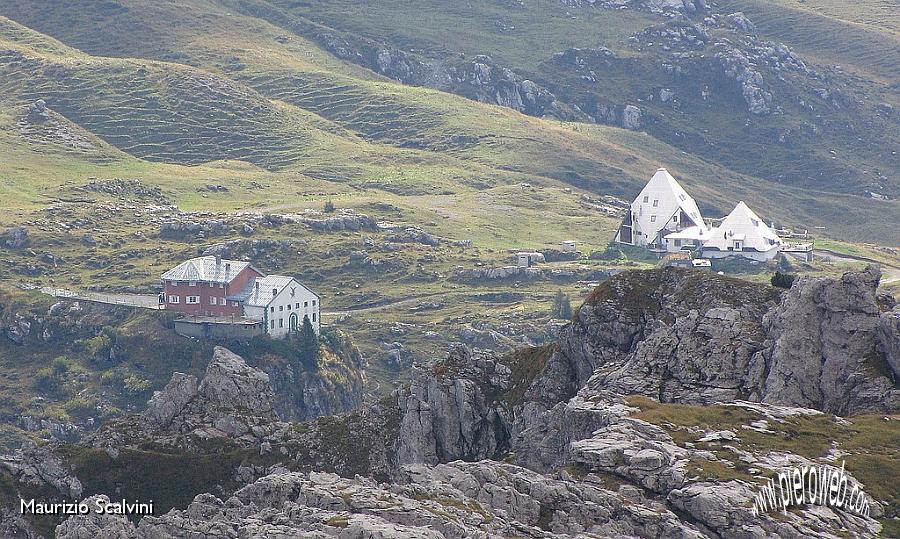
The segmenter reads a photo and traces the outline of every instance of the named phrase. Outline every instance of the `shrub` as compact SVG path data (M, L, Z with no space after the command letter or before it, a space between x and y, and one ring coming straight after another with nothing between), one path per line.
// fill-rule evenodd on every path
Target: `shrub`
M796 279L796 275L787 273L783 273L777 270L773 276L772 275L771 282L772 286L789 289L792 285L795 279Z
M327 200L324 205L323 209L325 213L331 213L335 211L335 207L334 203L330 200Z
M557 319L567 320L572 318L573 313L569 296L565 294L559 289L554 299L552 310L552 316Z
M51 364L52 373L56 376L59 376L69 371L69 362L67 358L63 356L54 358Z
M133 374L129 374L124 379L123 389L132 396L138 396L150 389L151 385L150 381L139 377Z
M92 398L79 397L75 397L63 403L63 409L71 416L81 418L89 417L97 412L96 408L97 404L96 400Z
M35 384L37 387L46 391L55 391L59 386L59 378L51 367L47 367L38 370L35 375Z

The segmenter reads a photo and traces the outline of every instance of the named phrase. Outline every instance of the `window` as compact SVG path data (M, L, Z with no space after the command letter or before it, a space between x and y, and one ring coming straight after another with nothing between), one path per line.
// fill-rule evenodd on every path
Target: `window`
M287 304L287 309L290 311L292 309L292 305L291 304Z
M280 318L278 321L278 326L279 328L283 328L283 318Z
M186 299L186 303L189 304L199 304L200 302L200 296L187 296Z
M751 219L751 221L754 227L758 227L759 225L759 221L755 219Z
M675 239L674 241L674 245L677 247L681 247L682 245L682 240L680 239Z
M655 222L656 220L656 216L654 215L652 216L651 217L651 222Z
M654 199L653 203L653 207L658 207L658 203L659 201L658 199Z
M197 282L195 281L189 281L188 286L195 287L193 286L197 286Z
M275 327L275 322L273 319L271 322L271 329L274 329Z
M316 300L312 300L312 306L315 307L317 303L317 301Z
M176 304L177 304L181 301L180 300L179 296L175 295L170 295L168 299L169 299L169 303Z
M278 309L281 313L284 309L284 306L282 305L281 304L278 308Z
M316 320L316 315L314 312L312 315L312 321L315 322Z
M295 305L296 310L297 309L300 309L300 304L298 301Z
M643 201L645 203L647 203L649 200L649 196L644 196Z
M306 302L305 300L304 305L305 308L309 306L309 302L307 300Z
M270 307L270 312L273 313L275 312L275 307L273 306Z
M212 297L209 297L209 303L212 305L217 305L217 299L218 298L210 296Z
M278 291L277 288L273 288L272 293L273 297L277 296L278 295Z
M686 199L686 198L685 194L681 194L680 193L679 198L681 201L685 201Z
M737 251L742 251L742 242L738 241L737 240L734 244L734 250Z
M677 212L673 217L673 222L677 223L679 219Z

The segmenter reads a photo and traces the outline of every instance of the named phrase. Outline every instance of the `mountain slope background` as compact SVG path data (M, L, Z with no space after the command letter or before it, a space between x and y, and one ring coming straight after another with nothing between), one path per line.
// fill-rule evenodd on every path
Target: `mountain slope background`
M542 180L629 199L655 167L665 165L687 184L708 214L724 214L740 198L757 207L766 219L801 227L826 226L829 234L844 239L896 242L900 209L894 199L899 187L890 171L896 169L896 63L890 60L900 49L889 23L860 22L860 14L879 3L807 13L814 7L770 2L722 2L695 13L660 14L635 1L620 11L576 2L485 2L463 5L428 2L218 2L195 0L188 2L58 2L49 8L41 2L0 2L3 25L3 107L11 146L21 145L12 127L29 104L41 98L49 109L119 153L117 165L141 167L147 180L165 184L173 166L204 166L235 159L286 182L324 181L338 192L347 186L412 195ZM70 152L48 164L46 152L28 152L10 175L32 183L38 168L52 185L91 161ZM739 77L760 75L765 114L749 113L746 88L725 73L731 65ZM778 39L792 48L776 66L759 64ZM732 10L744 10L754 25L744 32ZM696 28L704 32L703 45L682 46ZM517 102L524 83L536 96L532 102ZM625 107L639 108L640 120L625 122ZM284 195L266 193L274 203L286 202ZM802 17L803 25L788 25L789 16Z

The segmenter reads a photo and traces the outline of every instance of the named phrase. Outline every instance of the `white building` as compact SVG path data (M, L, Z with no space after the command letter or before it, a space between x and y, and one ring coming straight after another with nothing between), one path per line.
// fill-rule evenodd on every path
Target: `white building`
M709 238L703 244L702 251L703 257L714 258L722 258L730 256L740 256L754 260L763 261L771 260L779 253L783 243L780 237L767 226L742 200L723 221L720 225L709 232Z
M699 237L709 232L695 201L664 168L659 168L630 206L616 236L615 241L626 244L645 247L656 250L669 250L665 237L671 234L694 228L693 236ZM672 245L674 251L675 242L674 237Z
M545 258L542 253L534 252L517 252L517 266L521 268L527 268L532 266L538 263L545 263Z
M231 299L241 302L245 318L262 320L266 332L274 338L286 337L291 331L300 331L304 318L308 318L317 335L320 328L320 297L291 276L269 275L269 276L251 278L242 290Z

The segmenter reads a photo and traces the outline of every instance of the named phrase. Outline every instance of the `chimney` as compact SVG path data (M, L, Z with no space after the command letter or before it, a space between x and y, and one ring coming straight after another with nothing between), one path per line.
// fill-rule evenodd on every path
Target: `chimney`
M222 260L221 255L217 254L216 256L215 254L215 262L217 267L219 267L221 264Z
M257 296L259 293L259 283L257 280L255 283L255 292Z

